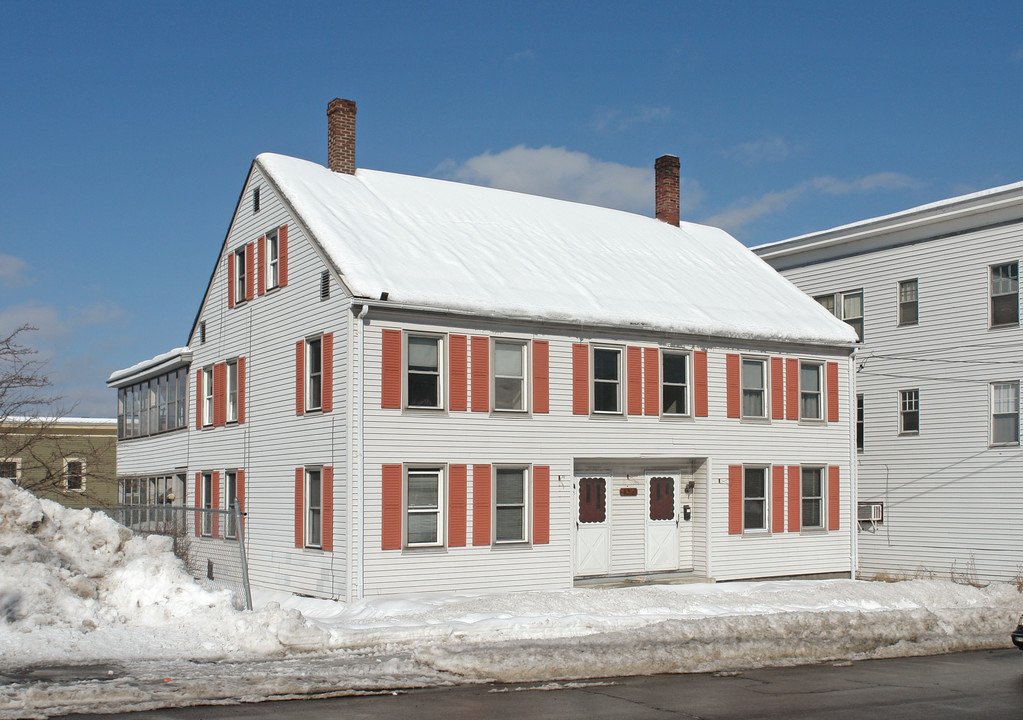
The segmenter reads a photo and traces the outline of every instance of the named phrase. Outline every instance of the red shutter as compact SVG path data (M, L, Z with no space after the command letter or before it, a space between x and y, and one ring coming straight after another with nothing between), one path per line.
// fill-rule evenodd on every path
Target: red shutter
M632 415L642 415L643 394L642 373L642 349L634 346L628 346L627 353L626 371L627 375L627 414Z
M228 278L228 307L233 308L235 304L235 265L234 267L235 257L233 252L228 252L226 258L226 262Z
M772 532L777 533L782 533L785 529L785 505L784 501L785 493L785 468L781 465L776 465L772 467L772 507L771 511L772 521Z
M239 357L237 361L238 402L238 423L245 423L245 380L246 376L245 371L246 368L245 357Z
M732 418L739 418L741 415L740 389L741 381L740 375L741 369L740 356L737 354L728 354L726 357L726 383L727 401L726 405L727 417Z
M840 485L840 472L838 466L828 466L828 530L840 530L840 525L841 506Z
M491 465L473 465L473 546L489 545L491 541L491 532L490 528L491 522Z
M771 399L772 397L771 411L772 419L779 420L784 419L784 359L776 356L771 358L770 362L771 372Z
M286 223L278 228L278 247L279 269L279 286L282 287L286 286L288 281L288 227Z
M246 245L245 250L246 274L246 283L245 294L246 300L252 300L255 293L255 258L254 243L251 242Z
M296 415L304 415L304 384L305 364L304 353L305 343L303 339L296 342L295 369L295 393Z
M328 412L332 411L333 405L333 369L334 365L333 354L333 333L324 333L322 337L322 391L321 408L323 412Z
M533 386L533 404L532 409L534 413L549 413L549 341L534 340L532 345L533 353L532 362Z
M265 236L261 236L257 242L257 291L260 296L265 295Z
M294 501L294 546L300 548L304 547L304 531L303 527L304 511L304 468L298 466L295 470Z
M202 504L201 487L201 472L195 472L195 479L194 504L198 509ZM201 512L194 512L194 528L195 536L197 537L201 536Z
M388 409L401 409L402 385L401 381L402 363L401 355L402 337L401 330L385 329L382 332L381 383L381 408Z
M575 343L573 347L572 357L573 369L573 414L580 415L589 415L589 371L588 367L589 353L588 345Z
M203 373L201 368L196 371L196 380L195 384L196 388L195 397L195 422L197 431L202 429L202 408L203 394L202 379Z
M219 363L214 365L213 379L214 387L214 415L213 422L214 426L222 426L226 424L226 363Z
M800 466L796 465L788 466L788 532L799 532L800 528L801 514L801 476Z
M238 510L241 515L239 522L242 532L244 532L245 495L245 470L238 470L236 474L236 488L235 493Z
M705 417L709 416L708 399L707 366L707 355L706 351L694 351L693 355L694 363L694 395L695 415L698 417Z
M212 486L211 490L212 498L211 505L213 510L219 510L220 506L220 472L215 470L212 474ZM212 535L215 539L219 537L220 519L220 514L215 511L212 515Z
M550 466L534 466L533 471L533 544L549 544L550 490Z
M322 470L322 533L321 548L325 551L333 551L333 504L334 500L333 479L333 470L332 466L324 466Z
M786 360L786 376L787 381L786 390L786 419L793 420L798 420L799 416L798 407L799 396L798 381L798 359L794 358L790 358Z
M826 378L827 386L827 422L838 422L839 418L839 387L838 364L834 362L829 362L826 364L827 372Z
M467 337L463 335L453 335L449 335L449 402L451 411L467 411Z
M402 527L402 466L398 464L384 464L382 468L382 484L381 491L382 505L381 550L397 550L401 549Z
M448 547L465 547L466 543L467 508L467 465L451 465L449 471L449 487L448 492L449 504Z
M741 534L743 529L743 473L741 465L730 465L728 469L728 534Z
M644 352L645 414L649 416L659 416L660 404L660 387L659 350L655 348L646 348Z
M471 408L473 412L490 412L489 392L489 338L480 336L472 336L471 341Z

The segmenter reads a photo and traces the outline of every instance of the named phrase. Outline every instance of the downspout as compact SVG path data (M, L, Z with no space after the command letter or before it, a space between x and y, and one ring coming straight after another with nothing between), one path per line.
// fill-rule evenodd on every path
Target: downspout
M357 523L358 529L356 535L358 546L356 555L357 559L356 586L356 599L362 599L364 595L364 560L365 532L364 528L365 506L364 417L365 373L365 351L364 347L365 319L369 311L369 305L364 303L358 315L357 331L358 335L358 369L359 367L357 404L358 442L357 448L358 460L358 500Z
M854 348L848 363L848 373L850 432L850 493L851 499L850 526L851 546L850 544L851 578L857 580L858 564L858 480L857 434L858 408L855 382L856 348Z

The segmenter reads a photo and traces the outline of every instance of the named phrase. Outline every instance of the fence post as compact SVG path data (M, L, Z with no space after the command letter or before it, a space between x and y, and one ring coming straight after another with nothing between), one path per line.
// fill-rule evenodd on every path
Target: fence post
M242 518L246 515L240 511L240 504L236 501L233 505L232 510L235 516L235 524L239 549L239 557L241 565L242 579L245 597L246 609L252 611L252 603L245 546L244 530Z

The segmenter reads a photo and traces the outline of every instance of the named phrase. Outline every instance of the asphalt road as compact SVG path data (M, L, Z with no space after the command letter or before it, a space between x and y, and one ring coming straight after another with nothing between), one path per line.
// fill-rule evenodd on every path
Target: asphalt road
M229 718L275 719L284 716L306 720L354 720L405 717L421 720L513 719L552 718L571 720L686 718L721 720L760 718L811 718L822 720L881 718L936 720L947 718L1023 718L1023 653L1013 649L929 657L868 661L842 665L820 665L756 670L732 674L666 675L550 684L551 689L540 689L542 685L469 685L390 694L181 709L98 716L72 715L67 718L101 717L107 720L217 720Z

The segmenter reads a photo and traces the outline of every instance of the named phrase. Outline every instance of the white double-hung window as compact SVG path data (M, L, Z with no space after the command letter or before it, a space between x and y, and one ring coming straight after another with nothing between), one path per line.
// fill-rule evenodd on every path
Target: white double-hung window
M767 530L767 470L763 467L743 467L743 531Z
M688 353L683 353L664 351L661 356L661 375L662 415L689 415L688 396Z
M497 467L495 473L495 489L494 493L495 505L494 539L496 543L513 542L523 542L527 540L527 522L526 501L528 472L526 468L515 468Z
M991 384L992 404L991 441L993 445L1010 445L1019 443L1019 382L997 382Z
M238 360L231 360L226 363L227 406L227 422L236 422L238 418L239 399L238 394Z
M407 346L406 405L411 408L442 408L442 342L440 336L410 335L406 339Z
M801 362L799 368L800 410L800 419L807 420L823 420L822 406L823 392L823 366L819 363Z
M762 359L751 359L743 358L741 368L741 387L742 417L761 418L766 417L766 361Z
M592 352L593 356L593 412L598 413L621 413L621 350L614 348L594 348Z
M278 287L280 281L279 270L279 246L277 230L272 230L266 234L265 246L266 250L266 275L265 282L267 290Z
M406 472L405 501L405 526L407 546L437 546L443 544L443 497L444 493L442 469L435 468L408 468Z
M824 469L820 467L802 467L801 472L801 528L823 528L824 486Z
M235 273L234 298L235 304L240 303L246 300L246 249L243 245L243 247L234 252L234 269Z
M202 425L207 426L213 424L214 418L214 375L213 366L203 368L202 374L203 392Z
M527 343L523 341L494 340L494 406L495 410L522 411L526 410L526 393Z

